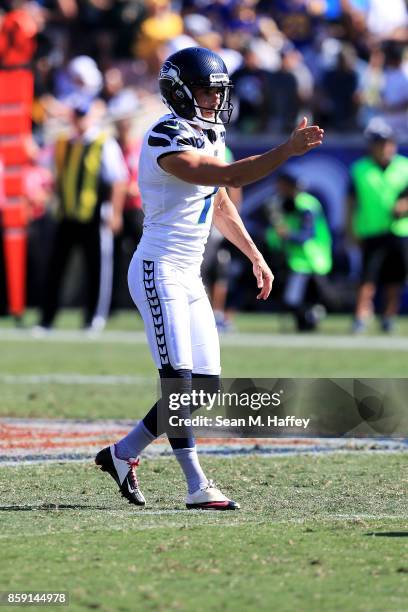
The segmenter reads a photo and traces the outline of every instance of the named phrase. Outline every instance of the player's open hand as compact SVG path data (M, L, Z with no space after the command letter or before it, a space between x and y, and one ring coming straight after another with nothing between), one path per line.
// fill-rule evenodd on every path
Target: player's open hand
M307 118L304 116L302 120L292 133L288 141L291 155L297 156L302 155L322 144L324 134L324 130L317 125L309 126L307 124Z
M253 261L253 272L255 277L257 281L257 286L260 291L257 297L258 300L261 299L265 300L269 297L272 287L274 276L268 265L267 265L265 261L262 257Z

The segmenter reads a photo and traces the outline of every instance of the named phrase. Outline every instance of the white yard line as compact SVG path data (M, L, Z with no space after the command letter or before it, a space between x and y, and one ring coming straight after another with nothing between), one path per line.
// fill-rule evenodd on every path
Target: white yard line
M298 348L338 350L369 350L392 351L408 351L408 337L360 336L307 335L289 334L232 333L220 336L222 346L290 348ZM34 336L29 330L0 329L0 341L27 342L75 343L80 342L86 343L119 344L128 344L147 345L144 332L110 331L105 331L99 334L90 335L80 331L72 330L55 330L39 338Z
M238 449L234 452L223 451L222 453L214 452L201 447L199 449L200 455L206 455L215 456L224 459L231 459L241 455L250 456L255 456L274 460L291 456L308 455L321 455L334 454L341 455L353 453L366 454L386 455L402 453L406 453L406 449L371 450L365 449L352 451L341 449L332 449L328 448L320 449L311 449L302 451L296 450L282 450L270 448L264 450L264 452L248 449ZM94 455L78 455L78 457L43 457L39 456L34 459L26 459L22 456L15 459L0 460L0 469L5 468L36 466L58 464L85 463L91 464L94 460ZM166 458L172 453L166 451L162 453L152 453L144 458L150 461Z

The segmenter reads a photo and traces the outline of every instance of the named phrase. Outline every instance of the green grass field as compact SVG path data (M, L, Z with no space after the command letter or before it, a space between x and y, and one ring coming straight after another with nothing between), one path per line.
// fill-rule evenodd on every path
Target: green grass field
M202 463L208 475L219 483L224 492L241 503L241 511L227 514L184 511L184 486L176 462L170 457L143 461L139 475L148 504L146 509L134 509L119 496L112 480L89 463L51 463L0 467L0 590L69 591L71 610L212 610L401 611L408 609L408 454L403 452L353 452L347 453L234 457L202 456ZM90 418L139 418L150 405L155 387L154 368L145 345L113 332L136 332L142 328L136 315L123 314L110 321L109 328L113 335L92 339L73 334L70 338L33 339L28 333L10 334L12 321L0 321L0 417ZM375 326L362 345L339 346L338 342L349 329L349 319L332 316L322 326L323 345L314 346L288 346L284 342L257 347L238 335L222 344L224 376L406 377L408 351L393 347L393 337L378 348ZM263 341L283 328L278 317L246 315L237 318L238 331ZM67 313L59 319L63 330L78 328L78 315ZM110 384L94 382L94 377L118 376ZM408 322L402 319L399 338L408 336ZM83 375L81 385L70 381L70 376ZM120 377L136 377L122 384ZM30 313L26 323L34 321Z
M149 501L147 510L132 509L115 493L109 478L87 464L0 469L2 569L0 579L0 589L70 591L72 609L130 610L222 610L271 610L406 610L408 579L408 544L406 528L406 485L400 477L407 465L406 456L363 455L223 459L203 457L203 464L209 474L223 482L226 493L241 501L244 509L234 514L193 512L182 512L183 485L173 458L146 462L141 470L145 494Z

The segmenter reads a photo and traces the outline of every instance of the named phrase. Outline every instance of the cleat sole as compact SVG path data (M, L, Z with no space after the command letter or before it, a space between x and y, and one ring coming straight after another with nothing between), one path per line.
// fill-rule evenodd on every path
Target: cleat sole
M186 504L187 509L196 509L208 511L224 511L239 510L240 508L239 504L231 500L226 501L228 502L209 502L201 504Z
M119 492L122 497L127 500L129 504L138 506L143 507L147 504L146 503L144 500L143 502L138 500L132 499L134 498L130 499L120 488L119 491Z

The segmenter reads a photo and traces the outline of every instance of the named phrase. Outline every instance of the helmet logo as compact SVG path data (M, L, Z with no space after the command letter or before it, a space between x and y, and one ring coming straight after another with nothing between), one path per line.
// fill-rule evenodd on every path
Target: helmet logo
M229 82L229 78L228 74L224 73L211 73L209 76L209 80L211 84L215 84L228 85L230 81Z
M180 72L179 68L167 60L162 66L161 70L160 71L159 78L164 79L168 79L172 81L176 81L180 80L178 79Z

